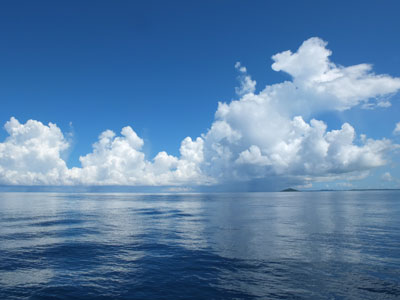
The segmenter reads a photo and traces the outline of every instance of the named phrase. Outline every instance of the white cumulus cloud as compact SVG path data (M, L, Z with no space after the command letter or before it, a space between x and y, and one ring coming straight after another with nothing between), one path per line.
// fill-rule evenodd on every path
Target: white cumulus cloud
M326 48L326 43L317 37L305 41L296 52L284 51L273 56L272 70L286 72L292 76L292 80L267 86L256 94L256 83L247 73L247 69L238 62L235 66L239 72L240 87L235 90L239 99L226 103L219 103L215 118L208 131L195 139L188 137L183 140L180 146L180 156L176 157L162 151L153 158L146 157L142 149L144 142L130 126L124 127L118 135L109 129L100 134L98 141L94 143L92 152L80 157L81 167L68 168L62 158L69 145L60 129L54 124L45 125L38 121L30 120L23 124L12 118L4 125L9 136L0 145L0 184L53 184L181 186L220 184L242 181L295 179L298 185L306 185L315 180L339 179L346 175L348 180L366 175L369 169L387 164L387 152L398 146L387 139L373 140L363 135L357 136L355 129L348 123L329 131L326 122L312 118L317 113L323 111L345 110L356 106L369 108L390 106L389 97L400 89L400 78L373 74L371 65L366 64L344 67L330 62L331 51ZM400 122L393 133L400 132Z
M108 185L137 185L141 186L168 185L178 185L190 182L195 185L208 183L213 180L201 174L199 166L203 160L203 139L197 138L194 142L189 136L181 142L180 152L181 156L178 158L168 154L164 151L157 154L153 160L147 160L141 149L143 145L143 140L137 136L131 127L127 126L122 129L121 136L116 136L114 132L107 130L100 135L98 141L93 146L93 152L81 157L80 156L81 168L75 168L71 169L74 180L80 183L91 185L101 184Z
M193 141L190 137L183 140L180 149L181 157L177 158L164 152L159 152L153 160L147 160L141 149L144 141L128 126L121 129L121 136L117 136L112 130L107 130L100 134L99 139L93 146L93 151L85 156L80 157L81 167L67 168L66 164L62 157L62 153L68 149L69 144L59 128L53 122L46 125L38 121L28 120L24 125L12 117L4 126L10 136L0 145L0 184L23 185L69 185L74 184L97 185L169 185L174 186L190 182L195 185L209 183L213 180L201 174L199 166L203 160L203 141L200 137Z
M377 75L372 72L372 66L369 64L360 64L347 67L340 66L335 64L328 59L332 52L326 48L327 43L319 38L310 38L304 42L294 54L289 50L277 54L272 57L273 61L272 70L286 72L292 76L294 80L285 82L279 85L272 85L266 92L273 95L286 105L291 104L295 114L299 114L307 112L311 113L320 110L345 110L360 104L367 104L387 107L391 105L384 96L397 92L400 88L400 78L393 78L388 75Z
M3 143L0 143L0 182L4 184L26 185L41 184L65 184L68 169L65 162L61 157L61 153L66 150L69 146L61 131L55 124L51 123L45 125L38 121L30 120L24 124L20 124L19 121L12 117L4 126L9 135Z

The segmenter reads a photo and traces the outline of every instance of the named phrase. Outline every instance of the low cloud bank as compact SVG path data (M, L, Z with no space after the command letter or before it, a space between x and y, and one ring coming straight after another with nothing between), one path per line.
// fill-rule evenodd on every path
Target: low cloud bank
M121 185L144 186L197 186L224 185L235 182L245 182L269 185L273 182L288 182L300 184L307 184L316 180L330 180L348 176L364 176L369 169L387 164L387 152L396 147L389 139L374 140L362 135L358 137L354 128L347 122L337 129L328 131L326 123L311 116L323 111L340 111L358 107L363 108L390 107L389 96L400 90L400 78L373 74L371 65L363 64L346 67L336 65L328 59L332 52L326 48L327 43L317 37L305 41L295 53L284 51L273 56L272 70L287 72L293 80L267 86L256 94L256 82L247 73L247 69L238 62L235 66L240 73L241 85L235 90L239 98L228 103L219 103L215 118L208 131L195 139L188 137L183 140L180 146L180 156L176 157L162 151L152 159L146 158L142 150L144 142L130 126L124 127L118 136L109 129L101 133L97 142L93 144L93 152L80 157L81 167L68 168L62 154L69 148L69 143L57 125L50 123L46 125L32 119L23 124L12 117L5 125L8 136L0 145L0 184L7 185ZM394 133L400 132L398 123Z

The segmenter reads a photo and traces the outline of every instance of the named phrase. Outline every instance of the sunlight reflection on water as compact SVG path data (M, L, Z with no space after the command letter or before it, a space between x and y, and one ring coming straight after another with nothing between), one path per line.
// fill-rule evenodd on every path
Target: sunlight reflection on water
M115 299L244 299L264 298L327 299L343 297L349 299L394 299L400 296L400 214L399 192L324 192L280 193L144 195L134 194L0 193L0 299L9 299L58 297L62 299L111 297Z

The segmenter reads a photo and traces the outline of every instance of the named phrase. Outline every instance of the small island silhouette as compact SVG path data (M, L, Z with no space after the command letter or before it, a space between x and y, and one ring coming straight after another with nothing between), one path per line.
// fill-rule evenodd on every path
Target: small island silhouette
M283 190L280 191L283 192L298 192L300 191L292 188L287 188Z

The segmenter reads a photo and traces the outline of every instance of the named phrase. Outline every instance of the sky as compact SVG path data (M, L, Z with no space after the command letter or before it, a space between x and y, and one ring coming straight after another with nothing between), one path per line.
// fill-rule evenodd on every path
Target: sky
M400 188L400 22L398 1L59 1L1 1L0 6L0 104L0 185L27 186L106 186L110 185L162 187L167 191L219 190L234 191L268 191L291 187L310 189Z

